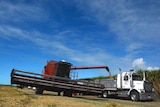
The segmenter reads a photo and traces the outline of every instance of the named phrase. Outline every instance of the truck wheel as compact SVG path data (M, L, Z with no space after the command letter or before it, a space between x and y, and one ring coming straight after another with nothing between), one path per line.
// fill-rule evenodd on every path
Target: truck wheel
M130 98L132 101L138 101L139 100L139 96L138 92L134 91L132 93L131 91Z
M43 89L39 88L36 88L36 89L35 93L38 94L42 94L43 93Z

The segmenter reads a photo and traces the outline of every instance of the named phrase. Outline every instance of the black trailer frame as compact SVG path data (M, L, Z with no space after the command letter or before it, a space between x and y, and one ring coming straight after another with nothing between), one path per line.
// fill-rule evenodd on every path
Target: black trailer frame
M88 82L81 80L72 80L68 78L54 76L38 74L36 73L13 69L11 72L11 84L17 84L25 86L30 86L38 88L44 90L59 92L70 93L65 96L71 96L72 93L85 93L95 95L101 95L103 93L104 89L104 85L95 83L96 82L90 81L86 81ZM50 79L46 79L43 77L46 77Z

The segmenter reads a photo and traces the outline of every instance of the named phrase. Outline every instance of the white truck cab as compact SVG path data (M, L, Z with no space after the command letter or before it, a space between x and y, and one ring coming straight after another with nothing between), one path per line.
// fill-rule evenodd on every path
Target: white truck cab
M103 96L108 97L108 96L112 96L116 97L114 96L125 97L129 97L132 101L145 100L152 100L154 99L154 95L155 95L153 90L152 83L148 81L146 81L145 76L145 74L143 77L135 72L135 71L131 70L133 71L127 72L123 72L119 74L118 74L116 79L111 79L99 80L98 82L102 84L104 84L105 89L104 94Z
M143 77L135 72L136 71L131 71L129 72L122 72L122 73L117 75L117 89L126 90L128 90L127 95L130 96L131 100L135 101L142 100L150 100L152 99L154 95L153 90L152 83L148 81L146 81L145 76Z

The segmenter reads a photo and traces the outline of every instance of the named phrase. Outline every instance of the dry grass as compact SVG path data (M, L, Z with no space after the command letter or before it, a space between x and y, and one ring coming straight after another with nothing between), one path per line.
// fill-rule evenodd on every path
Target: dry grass
M14 106L20 107L22 107L18 105L28 104L26 103L30 102L31 99L26 95L22 92L19 91L15 88L13 88L9 86L0 86L0 107L10 107L8 106L12 107L16 107Z
M46 91L46 95L35 95L33 91L32 90L24 89L17 89L16 87L6 86L0 86L0 107L90 107L88 106L93 107L123 107L125 106L121 106L115 103L100 103L104 100L100 101L102 99L95 98L91 100L89 97L84 99L79 97L80 98L76 97L72 98L67 97L57 96L53 93L47 93Z
M147 107L147 103L143 105L144 102L134 102L122 100L114 99L104 99L91 96L87 96L67 97L58 96L54 93L45 91L44 95L35 95L33 90L23 89L17 89L16 87L6 86L0 86L0 107ZM152 106L153 107L159 107L155 105L149 105L148 107Z

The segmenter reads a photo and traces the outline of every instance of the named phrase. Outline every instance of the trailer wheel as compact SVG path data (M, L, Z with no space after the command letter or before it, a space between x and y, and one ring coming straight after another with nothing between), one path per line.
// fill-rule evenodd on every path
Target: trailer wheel
M63 96L73 97L72 96L72 91L68 90L66 90L63 92Z
M35 93L38 94L42 94L43 93L43 89L39 88L36 88L36 89Z
M134 91L132 93L131 91L130 98L132 101L138 101L139 100L139 96L138 92Z
M108 96L108 91L105 91L102 95L103 98L107 98L109 95Z

